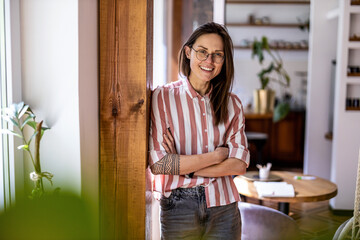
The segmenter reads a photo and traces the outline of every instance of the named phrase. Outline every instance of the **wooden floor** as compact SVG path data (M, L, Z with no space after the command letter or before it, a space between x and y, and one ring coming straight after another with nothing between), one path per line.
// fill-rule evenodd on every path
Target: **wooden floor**
M290 204L290 211L289 216L295 220L298 225L302 235L301 238L303 240L331 240L335 233L337 229L341 224L352 216L351 213L346 216L336 215L330 210L329 205L329 201L321 201L323 202L318 202L300 203ZM276 209L277 209L277 204L272 203L264 201L262 205ZM247 202L259 204L259 201L257 200L247 198Z

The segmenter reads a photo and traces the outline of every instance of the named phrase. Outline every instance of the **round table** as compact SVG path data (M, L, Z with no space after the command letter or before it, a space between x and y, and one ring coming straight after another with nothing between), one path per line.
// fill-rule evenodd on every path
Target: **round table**
M295 192L295 197L267 197L259 198L256 189L254 185L254 181L249 180L247 178L240 176L235 177L234 181L239 193L244 196L261 200L265 200L270 202L274 202L278 203L279 210L287 214L289 213L289 203L306 202L313 202L327 200L332 198L337 195L337 185L325 179L317 177L313 180L295 180L293 176L307 176L298 172L276 171L271 171L271 174L277 176L281 178L286 182L293 185ZM258 174L258 172L248 172L247 175L252 174Z

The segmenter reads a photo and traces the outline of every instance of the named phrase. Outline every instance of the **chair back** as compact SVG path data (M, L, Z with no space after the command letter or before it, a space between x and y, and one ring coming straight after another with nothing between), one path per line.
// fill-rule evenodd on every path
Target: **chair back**
M300 239L300 232L298 227L296 223L292 218L285 214L277 210L267 207L249 203L243 202L239 202L238 205L241 214L242 226L242 240L289 240L289 239L293 240Z

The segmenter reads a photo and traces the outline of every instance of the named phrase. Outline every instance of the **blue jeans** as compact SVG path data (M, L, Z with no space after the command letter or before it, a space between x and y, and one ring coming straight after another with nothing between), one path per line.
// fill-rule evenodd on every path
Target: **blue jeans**
M161 239L166 240L183 239L200 240L209 240L214 239L218 240L222 239L227 240L234 240L241 239L241 219L239 210L236 202L225 206L207 208L206 204L205 189L201 186L194 188L180 188L173 190L169 198L163 196L160 201L161 211Z

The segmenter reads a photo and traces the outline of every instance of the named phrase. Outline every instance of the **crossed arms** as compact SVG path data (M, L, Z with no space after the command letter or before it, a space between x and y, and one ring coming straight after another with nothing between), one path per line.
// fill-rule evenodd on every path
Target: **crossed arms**
M245 162L236 158L228 158L228 148L224 147L219 147L215 149L215 151L207 153L195 155L181 155L177 154L174 145L174 140L169 130L168 129L164 135L164 141L162 145L167 153L165 156L150 167L153 174L178 175L184 175L193 172L195 176L210 177L216 177L232 175L241 175L245 173L247 167Z

